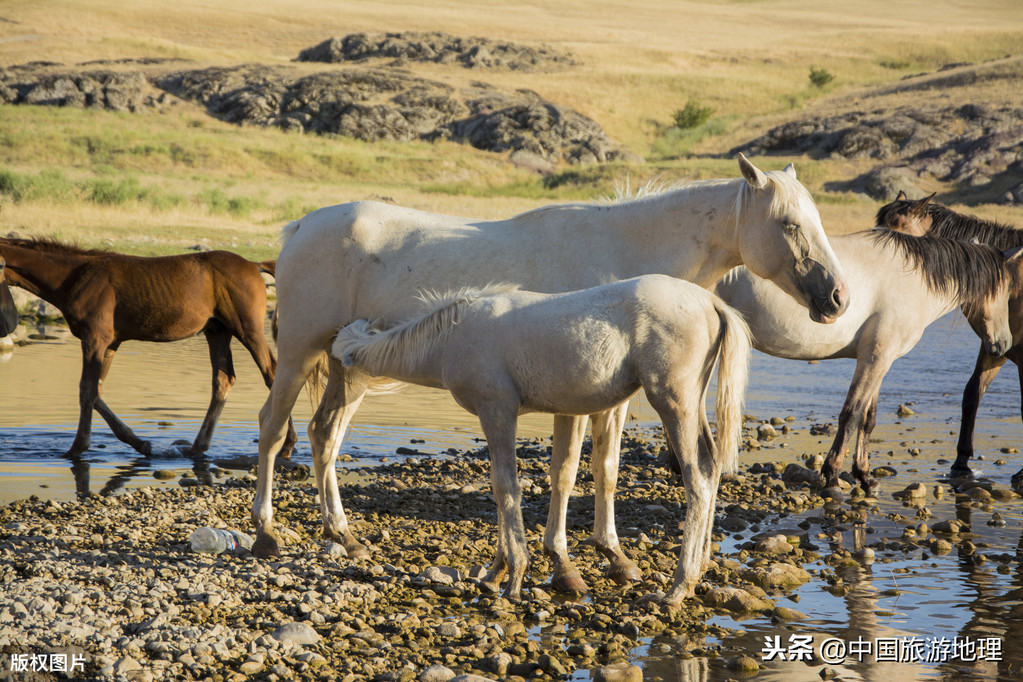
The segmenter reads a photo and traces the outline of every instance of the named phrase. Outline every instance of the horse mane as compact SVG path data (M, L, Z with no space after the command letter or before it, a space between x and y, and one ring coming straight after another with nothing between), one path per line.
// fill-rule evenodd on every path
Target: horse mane
M875 244L895 248L910 265L921 272L928 287L934 293L951 298L958 306L981 300L991 295L1009 277L1011 292L1019 292L1021 288L1019 268L1005 268L1005 260L1000 250L988 245L933 236L918 237L890 230L873 230L870 234Z
M669 181L655 178L639 186L636 190L632 190L629 181L616 182L613 195L598 198L598 202L607 205L621 205L629 203L660 200L675 193L695 189L733 184L737 186L734 207L737 224L740 220L745 206L757 191L742 178ZM804 201L813 203L813 199L806 187L792 175L785 171L771 170L764 173L776 189L772 195L769 210L771 214L779 214L783 206Z
M967 240L974 238L981 242L1003 251L1023 246L1023 230L1019 230L1009 225L990 220L985 220L973 215L959 213L939 204L929 203L925 208L932 221L931 233L949 239Z
M401 373L411 373L459 321L464 310L475 301L493 295L517 290L519 286L510 284L492 284L479 288L469 287L441 293L428 290L420 291L418 298L430 309L424 314L382 331L376 329L378 322L361 320L341 328L333 345L333 354L337 357L349 356L354 363L376 374L387 374L396 369Z
M45 253L54 253L64 255L84 255L88 256L103 255L109 255L110 251L106 249L88 249L53 238L47 237L18 238L12 237L0 238L0 243L14 247Z

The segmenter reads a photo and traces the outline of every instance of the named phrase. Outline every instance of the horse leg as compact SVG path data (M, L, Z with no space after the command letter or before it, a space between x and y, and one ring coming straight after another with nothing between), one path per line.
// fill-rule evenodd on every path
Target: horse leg
M481 579L479 585L483 591L492 594L498 594L501 584L508 575L508 561L503 537L499 530L496 547L495 558L492 566ZM500 529L504 527L503 509L498 504L497 513L497 527Z
M370 376L354 368L344 368L338 360L330 357L327 385L319 405L308 427L308 433L312 450L317 487L319 491L324 537L342 543L350 557L368 557L369 553L366 547L358 541L351 532L340 497L335 470L335 464L339 448L348 425L361 403L369 384Z
M721 475L721 466L719 458L723 454L718 452L714 437L705 411L701 410L700 418L701 428L698 443L698 453L699 461L703 462L710 461L712 465L711 477L714 483L710 495L710 512L706 517L704 534L703 571L707 569L711 560L711 551L714 514ZM704 397L701 404L705 404L706 397ZM680 469L682 464L676 462Z
M1019 383L1021 402L1021 416L1023 416L1023 344L1017 344L1005 355L1017 365L1017 370ZM1023 483L1023 468L1022 468L1011 477L1011 484L1015 487L1020 487Z
M135 434L132 429L122 422L105 402L102 397L102 392L105 381L115 355L118 345L114 344L107 348L104 352L97 389L97 394L94 406L95 411L100 414L118 440L130 446L144 456L149 456L153 453L151 443L142 439Z
M720 465L714 456L714 450L699 445L700 427L697 405L687 404L681 394L670 389L672 395L664 396L648 393L651 404L657 411L663 423L666 436L675 452L679 463L686 492L686 510L679 561L674 576L672 587L665 596L664 603L670 609L678 609L684 600L694 594L696 584L702 576L709 558L709 536L713 515L713 508L720 471Z
M591 468L595 487L594 502L595 506L594 537L596 549L609 561L607 576L619 585L642 580L642 575L636 563L627 557L620 547L615 525L614 508L614 495L618 477L620 452L620 440L628 407L627 401L614 408L591 416L592 422L593 445L591 457Z
M296 361L284 364L271 387L270 393L259 413L259 459L256 489L251 510L251 514L257 536L251 552L259 558L279 555L279 543L272 529L273 514L272 503L272 486L275 458L286 438L286 428L290 421L291 412L307 378L314 368L321 353L310 348L308 352L295 354Z
M865 492L870 493L877 485L877 481L869 474L869 461L868 444L860 441L863 429L868 420L871 406L876 404L881 382L893 359L877 353L871 344L861 343L853 378L839 418L839 425L835 440L826 458L821 472L824 479L824 491L829 491L829 496L837 499L841 497L838 479L848 442L854 443L856 448L863 448L863 454L856 457L854 472Z
M207 412L188 454L195 456L205 453L209 446L216 423L225 406L227 396L236 381L236 377L230 345L232 336L223 324L212 319L203 330L208 346L212 370L212 384L211 399Z
M868 404L864 414L862 427L856 437L854 459L852 470L854 476L861 481L861 485L865 493L869 495L876 489L878 483L870 473L869 456L869 446L870 436L876 424L876 417L878 396L875 392L874 398Z
M515 445L517 406L504 406L493 404L486 404L476 409L490 451L492 490L498 510L498 551L503 557L509 576L509 581L503 596L513 602L521 601L521 590L528 562L528 554L521 505L521 489L518 478ZM494 586L495 571L491 571L484 580L488 587ZM501 568L495 560L495 569Z
M588 587L568 554L566 528L569 499L576 479L587 418L555 414L551 466L551 499L543 543L545 552L555 566L551 581L552 587L557 592L589 592Z
M99 394L99 385L107 344L103 343L89 344L82 342L83 362L79 386L80 416L75 438L69 450L65 453L65 457L74 457L88 450L91 442L92 413Z
M950 473L951 477L972 476L969 462L974 453L973 443L976 420L980 402L988 387L1008 358L993 356L986 351L982 344L974 370L963 391L961 426L957 444L957 456Z
M267 388L271 388L276 374L277 361L266 341L262 328L248 329L248 325L240 324L234 335L250 353L260 372ZM293 420L289 414L287 433L278 456L285 458L290 458L297 440L297 433L294 426ZM253 315L250 319L262 319L262 315Z

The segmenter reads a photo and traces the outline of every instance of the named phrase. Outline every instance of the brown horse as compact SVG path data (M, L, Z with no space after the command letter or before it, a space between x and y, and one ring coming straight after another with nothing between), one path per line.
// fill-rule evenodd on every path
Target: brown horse
M946 238L962 240L976 240L1002 250L1019 249L1023 244L1023 231L1003 224L956 212L942 205L931 202L933 195L920 200L910 200L901 191L896 200L880 208L877 215L877 226L900 231L920 234L925 233ZM995 355L982 343L973 374L964 389L962 404L962 423L957 445L957 457L951 468L951 476L956 477L973 475L968 463L974 454L973 440L977 413L982 396L1007 360L1012 360L1017 367L1021 389L1021 413L1023 413L1023 295L1015 295L1009 299L1009 318L1013 344L1003 356ZM1013 476L1013 481L1023 481L1023 468Z
M0 255L0 339L12 333L17 327L19 318L17 309L5 278L6 260Z
M184 339L202 332L208 343L213 372L212 398L204 420L188 454L196 457L207 450L218 418L235 379L230 343L235 336L251 354L269 388L273 380L277 362L265 338L266 288L260 271L274 274L275 262L253 263L235 254L219 251L159 257L137 257L101 250L82 249L53 240L0 238L0 257L6 261L5 282L25 289L60 309L73 335L82 341L83 365L79 389L80 417L76 436L66 456L75 456L89 449L93 408L106 420L116 437L144 455L151 454L151 444L137 437L110 409L101 397L101 387L120 344L129 340L165 342ZM291 425L280 454L289 455L297 437Z

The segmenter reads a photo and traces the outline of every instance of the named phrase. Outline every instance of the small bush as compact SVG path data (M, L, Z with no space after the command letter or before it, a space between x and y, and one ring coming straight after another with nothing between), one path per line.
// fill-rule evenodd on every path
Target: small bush
M0 169L0 194L9 195L14 202L18 202L22 200L28 191L29 184L29 180L23 176L7 169Z
M93 181L87 191L89 200L97 204L110 205L122 205L141 200L146 197L147 193L141 186L137 179L131 178L124 180L117 181L102 179Z
M809 77L811 84L815 87L821 88L834 80L834 75L829 72L825 69L818 69L812 66L810 69Z
M711 107L703 107L697 102L689 100L684 107L673 114L673 121L676 128L686 130L698 127L708 121L715 110Z
M894 70L900 70L909 68L911 66L908 61L899 59L882 59L878 62L881 67Z

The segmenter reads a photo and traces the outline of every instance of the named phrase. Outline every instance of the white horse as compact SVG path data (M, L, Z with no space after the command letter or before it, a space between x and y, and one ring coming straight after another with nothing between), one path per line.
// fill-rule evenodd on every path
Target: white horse
M478 416L489 446L492 488L498 507L498 557L482 584L496 592L506 572L511 574L504 596L518 601L528 559L515 457L517 415L531 411L583 416L617 407L642 388L663 422L666 435L676 451L687 490L687 510L680 559L666 603L673 608L690 596L710 557L712 514L721 472L736 468L750 346L749 331L741 317L714 295L694 284L662 275L649 275L570 293L540 294L501 287L464 291L427 299L433 308L418 318L376 334L368 321L359 320L341 329L332 348L333 357L366 373L448 390L459 405ZM715 444L706 415L706 395L713 368L720 357L716 412L718 430Z
M909 200L904 192L900 192L896 199L878 210L876 223L879 228L888 228L908 234L928 234L949 239L976 240L1000 249L1015 250L1023 248L1023 230L1004 224L955 211L945 206L932 202L934 194L919 200ZM1019 383L1023 388L1023 292L1009 300L1009 317L1013 335L1013 342L1010 348L992 348L987 344L982 344L973 372L963 392L961 425L957 446L957 457L951 467L950 475L954 478L973 475L968 463L974 454L973 442L977 415L981 399L1003 365L1010 359L1016 364ZM1023 480L1023 468L1011 477L1014 485ZM1017 276L1023 278L1023 258L1017 261ZM983 336L975 321L970 319L971 326ZM1021 410L1023 410L1023 394L1021 394Z
M745 316L753 336L754 348L779 357L804 360L836 358L856 358L856 368L824 470L826 494L839 498L838 475L849 442L855 443L854 473L868 491L877 484L869 472L867 445L875 422L877 399L882 379L893 362L913 348L928 325L960 305L989 350L998 355L1012 343L1009 302L1019 295L1022 257L1016 252L1003 252L986 246L935 238L919 238L893 232L868 231L830 238L832 246L842 262L853 290L857 292L844 315L832 325L809 324L799 306L776 286L741 267L731 271L713 290L727 303ZM617 453L595 447L591 456L593 471L618 468ZM566 506L574 480L551 478L552 509L558 500ZM595 519L606 518L613 528L613 508L607 504L608 497L595 495ZM546 535L565 533L564 528L551 529L549 517ZM563 571L578 573L567 557ZM560 465L575 471L578 461Z
M723 299L746 316L754 337L754 347L771 355L798 360L856 358L856 368L839 419L837 433L822 470L825 492L838 498L838 476L848 447L854 451L853 473L868 493L878 484L870 474L868 446L875 419L880 383L894 361L915 347L926 327L960 305L993 354L1001 355L1013 344L1009 318L1009 300L1020 287L1015 262L1019 254L1005 254L988 246L932 237L917 237L889 231L870 231L832 238L832 244L857 292L846 314L833 325L805 325L787 297L772 284L741 268L732 271L714 289Z
M271 482L275 455L283 441L288 418L305 381L315 375L337 329L361 318L394 323L415 314L417 290L445 291L497 281L512 282L530 290L553 293L576 290L643 274L664 273L710 287L733 266L742 264L774 282L803 306L803 315L824 322L843 314L848 298L841 268L829 245L810 194L796 179L794 170L762 172L740 154L741 179L694 182L656 195L616 204L570 204L549 206L502 221L481 221L423 212L372 202L359 202L320 209L285 227L276 272L278 303L278 368L271 394L260 413L259 476L251 513L258 532L254 552L262 557L278 552L272 528ZM337 486L334 464L345 430L371 384L370 374L329 362L325 390L308 428L325 535L342 543L353 557L368 553L350 531ZM586 423L586 417L555 415L552 477L572 485ZM638 568L620 549L611 517L604 515L596 518L595 545L610 561L610 577L621 581L639 578ZM594 449L608 453L598 461L616 461L627 406L592 414ZM555 587L578 590L582 578L568 573L567 537L552 532L543 542L555 565ZM601 510L612 508L611 493L618 479L616 466L593 472L598 495L607 499ZM548 528L565 528L566 496L551 505Z

